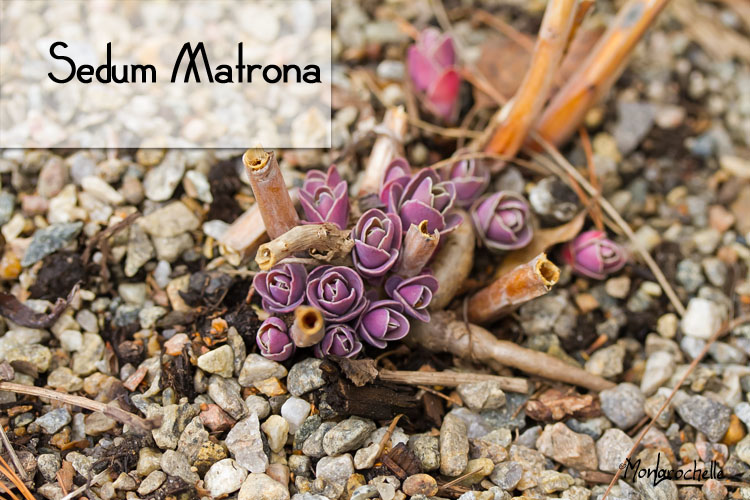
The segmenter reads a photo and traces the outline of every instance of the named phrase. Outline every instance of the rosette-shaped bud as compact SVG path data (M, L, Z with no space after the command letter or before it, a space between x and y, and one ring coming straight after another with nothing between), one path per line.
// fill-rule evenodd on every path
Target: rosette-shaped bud
M262 298L262 305L265 310L272 313L288 313L292 311L304 301L307 281L307 273L305 267L298 263L282 263L266 271L257 273L253 280L253 286Z
M279 317L270 317L262 323L257 332L256 341L262 355L267 358L276 361L283 361L289 359L294 353L296 348L288 333L286 324Z
M375 278L383 275L394 266L398 258L401 245L402 231L400 218L394 214L386 214L379 209L373 208L364 213L360 218L352 232L352 238L354 242L354 247L352 255L355 267L360 274L369 278Z
M325 335L321 342L315 346L314 353L319 359L329 355L351 358L356 356L362 350L362 344L358 339L354 330L349 325L343 324L335 324L327 327Z
M424 322L429 321L430 317L427 308L432 299L433 294L437 291L439 285L437 279L430 275L426 274L422 274L417 276L405 279L399 276L393 276L388 279L385 284L385 290L388 296L402 305L405 313Z
M349 209L348 186L346 181L342 180L337 171L335 165L331 165L326 174L318 170L309 171L299 195L301 204L308 222L318 223L327 222L335 224L341 229L345 229L348 223Z
M389 195L388 211L399 215L402 222L402 230L406 231L413 224L418 226L423 221L427 221L427 232L431 233L437 230L441 235L452 231L461 221L461 216L451 211L455 197L455 185L449 181L442 181L434 169L425 168L411 178L403 189L397 184L392 185Z
M387 342L402 339L408 334L409 328L409 323L407 318L402 314L404 309L402 304L394 300L380 300L382 301L371 302L363 314L359 318L356 329L359 334L361 339L371 345L382 349L387 346Z
M447 121L453 121L457 117L461 79L455 67L456 59L454 44L451 37L443 34L434 28L428 28L421 33L417 43L409 47L407 57L408 68L410 77L416 88L423 95L426 106L434 113Z
M482 162L474 159L462 160L451 165L446 165L439 170L442 179L453 182L456 192L455 205L459 207L468 207L478 198L482 195L489 183L490 179L490 175L489 171Z
M572 241L566 244L562 250L562 257L564 261L572 266L575 271L588 277L596 279L605 279L608 275L621 269L627 261L627 254L621 246L607 238L604 231L592 230L580 234Z
M339 323L348 321L359 315L368 303L364 295L364 283L358 273L352 268L341 266L320 266L312 271L308 278L306 293L309 304L321 311L326 322Z
M486 246L491 250L498 251L519 249L528 245L532 238L533 231L530 219L530 212L528 204L523 197L512 192L501 191L483 197L476 201L472 207L471 213L475 228Z
M411 179L411 169L407 161L403 158L396 158L389 164L384 173L380 189L379 197L381 202L387 206L396 206L404 189ZM394 197L391 196L392 192Z

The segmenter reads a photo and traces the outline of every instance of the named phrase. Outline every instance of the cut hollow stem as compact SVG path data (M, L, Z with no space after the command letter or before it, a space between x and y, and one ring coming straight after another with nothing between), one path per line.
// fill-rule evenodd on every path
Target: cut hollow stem
M494 321L512 312L525 303L533 299L546 294L559 279L560 271L552 262L547 259L546 254L542 253L529 262L520 265L513 269L473 295L469 300L468 307L470 321L482 324Z
M354 245L350 231L340 229L334 224L328 223L298 225L271 241L260 246L256 255L255 260L261 270L268 270L285 258L301 252L308 252L310 256L328 262L342 259L351 252Z
M294 321L290 331L291 338L296 346L301 348L313 346L321 341L325 334L325 322L321 312L315 308L307 305L303 305L296 308L294 312Z
M300 223L294 204L288 192L280 169L273 151L267 152L260 148L253 148L247 150L243 156L243 160L257 204L267 232L270 238L275 238L285 233Z
M401 261L398 272L401 276L410 277L415 276L420 273L434 254L440 239L440 235L437 229L431 235L428 231L428 221L424 220L418 225L412 224L408 230L404 238L404 246Z
M472 269L476 240L474 230L470 218L466 212L459 211L462 217L462 222L442 240L441 245L430 264L433 276L438 280L439 286L437 291L433 296L429 307L430 311L438 311L447 307L465 283Z

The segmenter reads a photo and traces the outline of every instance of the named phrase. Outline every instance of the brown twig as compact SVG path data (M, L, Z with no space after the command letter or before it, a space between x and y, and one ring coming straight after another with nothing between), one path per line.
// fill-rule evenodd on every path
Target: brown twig
M312 257L329 262L345 258L352 250L354 243L350 237L351 232L347 230L341 230L333 223L322 223L320 224L309 224L297 226L282 234L273 240L260 246L256 255L255 260L262 270L268 270L285 258L301 252L308 252Z
M530 53L534 50L534 39L528 35L518 31L514 27L497 16L490 13L484 10L478 10L473 13L474 19L490 26L498 31L505 36Z
M257 204L267 232L270 238L276 238L296 226L300 223L293 201L289 195L279 166L273 151L267 152L260 148L252 148L247 150L243 156L243 160Z
M428 221L424 220L419 225L413 224L409 227L405 236L398 271L399 274L406 277L411 277L420 273L427 263L432 257L437 247L440 240L440 234L436 228L433 234L428 233L427 225Z
M577 0L551 0L547 5L528 70L512 102L510 110L506 113L504 109L500 112L501 120L488 143L484 148L486 151L514 156L522 146L530 129L542 110L554 81L555 75L563 55L575 17Z
M501 389L505 391L520 393L527 393L530 385L526 379L513 377L509 377L487 374L459 372L445 371L437 372L415 371L402 371L380 370L377 377L383 381L417 386L418 385L429 385L449 387L456 387L461 384L489 381L496 382Z
M24 482L28 480L27 475L12 445L9 440L5 431L2 425L0 425L0 436L5 447L8 451L11 460L18 472L18 474Z
M107 416L124 424L146 431L150 430L155 427L154 422L143 418L117 407L112 406L80 396L63 393L47 389L8 382L0 382L0 391L6 391L49 399L91 410L103 413Z
M455 230L447 235L432 261L430 265L433 274L440 284L430 303L430 310L440 310L445 308L459 291L464 284L470 273L473 265L475 238L473 227L468 214L462 211L463 220Z
M713 344L721 337L728 332L741 325L750 321L750 315L743 315L721 326L711 337L697 356L693 360L678 381L667 398L659 409L646 426L641 431L627 455L623 458L623 462L630 458L638 447L646 434L653 426L656 421L663 412L669 405L679 389L685 382L708 352ZM623 470L622 468L618 468L601 500L605 500L610 491L621 475Z
M654 275L675 309L681 316L685 314L685 308L669 282L653 258L642 246L638 241L629 225L618 212L567 160L553 145L544 139L539 134L533 133L533 137L566 173L571 176L600 204L602 208L621 228L630 240L632 244ZM534 157L544 161L546 157L534 153Z
M547 354L522 347L512 342L500 340L483 328L472 324L466 325L463 321L457 320L454 313L449 311L433 312L429 323L415 322L407 339L420 345L433 352L449 352L456 356L467 359L473 359L488 364L494 369L499 369L503 366L510 366L529 374L586 388L597 391L613 388L615 384L575 366Z
M484 323L492 322L513 311L525 303L546 293L557 283L560 273L559 269L547 258L545 253L541 253L529 262L520 265L500 277L484 288L475 293L468 301L468 319L473 322Z
M586 113L594 105L608 92L623 70L633 49L669 0L631 0L620 9L616 18L579 68L553 97L542 114L536 130L552 144L558 145L568 139L580 125Z
M581 142L586 159L590 182L593 188L599 193L600 190L598 179L596 175L592 145L588 133L584 127L579 127L579 133L581 138ZM597 203L590 207L589 212L595 225L600 231L604 229L602 218L601 208Z
M405 415L401 414L397 414L391 422L386 432L379 443L378 450L376 456L376 460L380 457L384 450L386 444L391 437L396 428L398 421Z

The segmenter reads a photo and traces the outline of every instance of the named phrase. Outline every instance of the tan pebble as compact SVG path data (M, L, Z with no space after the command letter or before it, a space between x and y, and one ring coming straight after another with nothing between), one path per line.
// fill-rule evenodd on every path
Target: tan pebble
M406 495L411 496L416 495L433 496L437 494L438 488L436 480L431 476L427 474L415 474L405 479L402 485L402 490Z
M288 486L289 480L289 470L288 466L277 463L273 463L275 464L270 464L266 470L266 474L278 482L284 485L284 486Z
M742 440L746 434L744 426L736 414L732 414L730 418L730 424L721 442L728 446L732 446Z
M181 354L184 346L190 341L187 335L183 333L180 333L175 335L165 342L164 347L166 354L176 356Z
M255 388L268 397L279 396L287 393L286 389L277 377L272 377L267 379L256 382L253 384Z
M725 232L734 225L735 219L734 215L723 207L719 205L714 205L709 208L709 222L711 227L721 232Z

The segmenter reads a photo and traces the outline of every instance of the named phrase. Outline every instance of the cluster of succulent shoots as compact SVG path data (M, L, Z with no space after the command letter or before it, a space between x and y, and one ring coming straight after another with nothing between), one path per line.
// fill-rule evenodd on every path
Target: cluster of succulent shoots
M255 276L253 284L262 301L262 308L271 315L259 328L256 340L262 355L278 361L289 359L298 347L313 347L316 356L355 357L367 345L382 349L390 342L402 339L409 333L410 321L428 322L430 318L428 307L439 286L437 279L430 273L429 264L443 238L462 222L461 209L468 209L478 238L489 251L504 252L522 248L532 242L533 230L529 205L519 193L501 191L484 195L490 180L490 171L478 160L461 160L438 169L424 168L414 172L404 159L399 158L390 163L384 172L377 199L350 225L349 185L332 165L326 172L316 170L308 172L299 194L304 216L302 224L328 223L349 231L352 242L351 266L328 264L310 267L298 262L281 262ZM565 259L586 276L601 278L623 266L625 257L621 249L598 231L584 233L565 248Z
M449 35L443 34L435 28L428 28L421 33L416 43L408 48L407 63L410 78L424 105L430 112L447 122L455 122L458 113L461 78L456 66L456 54L453 40Z

